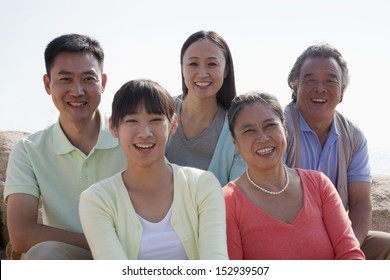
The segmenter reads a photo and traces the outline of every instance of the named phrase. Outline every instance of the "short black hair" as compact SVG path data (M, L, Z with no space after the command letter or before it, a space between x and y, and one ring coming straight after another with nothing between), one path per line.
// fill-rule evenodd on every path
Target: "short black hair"
M170 122L175 112L175 104L173 98L166 89L156 82L148 79L135 79L137 80L132 80L126 83L115 93L112 105L112 112L111 119L114 127L118 127L122 119L128 114L134 113L140 105L144 105L148 113L165 115Z
M46 71L47 74L50 78L50 71L53 66L55 58L59 53L66 52L70 52L91 53L97 60L100 68L103 73L104 56L104 52L100 44L97 40L90 38L89 36L77 34L65 34L54 39L48 44L45 50L44 55Z

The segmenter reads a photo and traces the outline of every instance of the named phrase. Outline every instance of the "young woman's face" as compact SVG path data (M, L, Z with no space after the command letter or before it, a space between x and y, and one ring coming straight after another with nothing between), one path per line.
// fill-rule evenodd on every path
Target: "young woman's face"
M265 169L273 167L280 164L287 145L286 136L286 131L280 119L268 106L261 103L246 104L237 114L234 126L234 142L236 147L245 161L247 162L248 167Z
M182 70L185 83L188 89L188 94L193 95L199 98L206 98L215 97L217 93L222 86L226 75L226 59L221 49L215 44L207 39L203 39L195 42L188 47L183 56L183 61Z
M127 157L129 163L145 166L157 162L164 162L165 147L169 137L174 133L177 127L177 117L175 114L170 122L165 115L147 113L144 105L142 103L135 113L125 115L120 122L118 127L114 129L110 121L110 126L112 134L119 139L119 142Z

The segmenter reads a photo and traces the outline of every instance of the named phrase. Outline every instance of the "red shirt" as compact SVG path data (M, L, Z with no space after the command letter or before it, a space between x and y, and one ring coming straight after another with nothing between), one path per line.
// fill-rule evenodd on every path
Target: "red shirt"
M359 248L359 243L355 236L351 227L351 223L343 206L339 195L329 179L322 173L315 171L297 169L303 185L304 201L302 208L292 224L285 223L272 217L262 210L256 207L233 182L228 183L223 189L226 207L228 252L230 259L249 259L288 260L297 259L306 260L313 259L317 260L324 259L364 259L364 255Z

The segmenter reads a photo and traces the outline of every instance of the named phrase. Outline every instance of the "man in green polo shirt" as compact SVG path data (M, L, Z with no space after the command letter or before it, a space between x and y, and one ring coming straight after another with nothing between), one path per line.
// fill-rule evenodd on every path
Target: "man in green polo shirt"
M7 206L7 217L10 240L14 251L24 253L24 259L92 259L88 244L82 230L78 213L79 195L90 185L125 169L127 164L117 140L110 135L107 119L98 109L106 83L107 77L103 72L104 53L98 41L86 36L75 34L67 34L54 39L47 46L45 52L46 73L43 78L45 89L59 112L59 119L56 123L21 140L15 147L10 156L6 176L4 195ZM43 211L43 225L37 222L40 198L42 199Z

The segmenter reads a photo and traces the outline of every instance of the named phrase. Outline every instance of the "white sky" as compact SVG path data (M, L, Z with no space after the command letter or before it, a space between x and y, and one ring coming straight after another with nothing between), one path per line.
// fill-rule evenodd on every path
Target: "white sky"
M283 106L289 102L291 93L286 81L289 72L298 55L310 45L325 41L337 47L348 63L352 81L346 92L344 102L337 108L364 130L371 146L385 145L390 147L390 141L385 138L388 134L390 92L389 88L390 44L390 1L386 0L333 0L323 1L301 0L240 0L236 1L224 0L215 1L209 0L186 1L182 0L143 0L135 1L69 0L65 1L47 0L0 0L0 130L18 130L32 132L39 130L56 121L57 112L43 86L42 77L45 72L43 54L45 47L53 38L66 33L76 33L87 34L101 42L106 54L105 71L108 76L108 83L101 104L102 111L109 115L113 95L123 83L135 78L150 78L162 84L174 95L181 94L181 83L179 58L181 45L190 34L203 29L217 31L229 44L233 56L238 94L254 89L261 89L276 95Z

